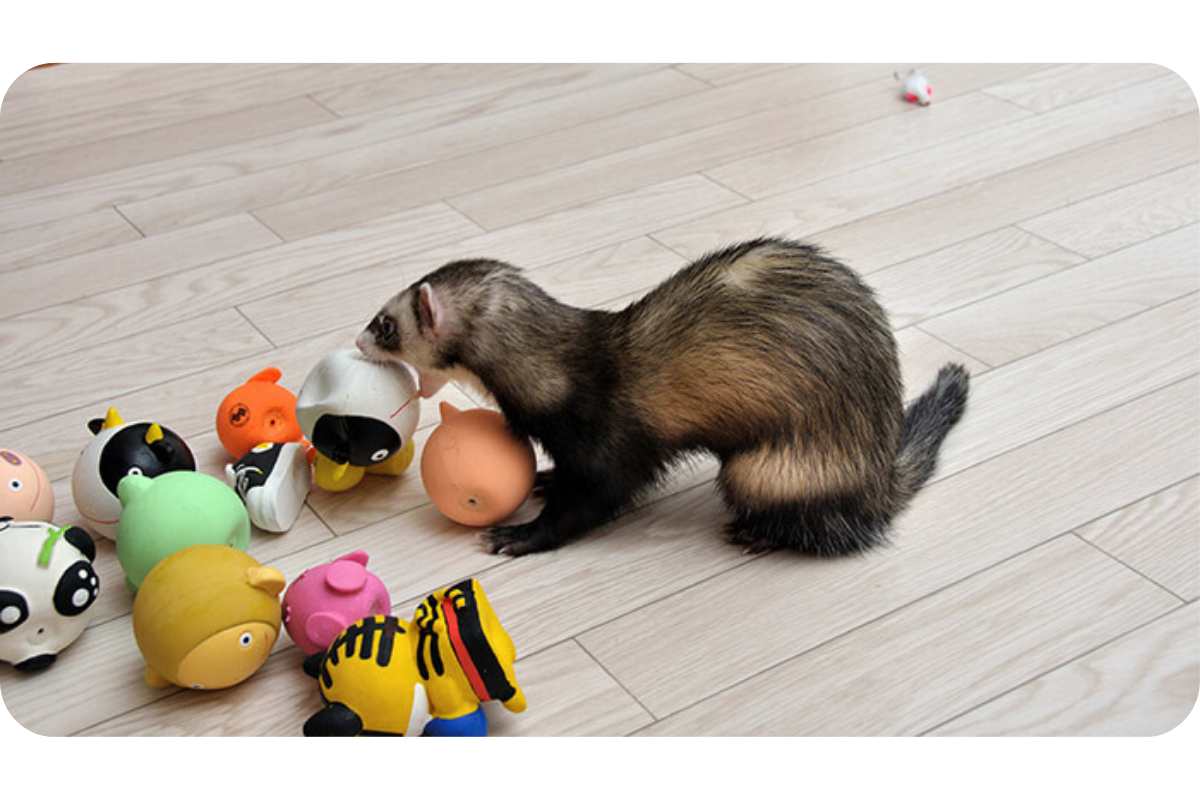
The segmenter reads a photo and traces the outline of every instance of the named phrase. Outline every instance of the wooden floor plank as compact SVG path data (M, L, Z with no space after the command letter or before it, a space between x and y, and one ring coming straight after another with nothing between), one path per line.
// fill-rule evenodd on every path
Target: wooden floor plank
M1200 480L1193 478L1155 494L1079 529L1078 535L1186 600L1191 601L1200 597L1200 540L1196 535L1196 523L1200 516Z
M922 322L923 329L993 366L1004 364L1175 299L1200 291L1200 257L1200 226L1193 225L992 296L978 302Z
M1137 91L1137 84L1171 74L1168 69L1154 64L1087 64L1065 65L989 87L987 93L1039 113L1083 100L1123 91Z
M606 73L580 75L576 91L534 98L518 84L525 104L497 103L497 108L478 113L478 100L465 108L474 113L433 126L424 108L400 111L385 118L334 122L282 146L276 143L229 153L227 160L234 178L217 181L192 178L194 174L211 172L211 163L188 164L174 179L180 189L120 204L120 210L143 230L154 233L233 213L267 209L320 196L313 204L346 217L347 212L338 199L353 192L349 187L378 180L395 192L385 198L392 208L422 204L422 198L444 199L456 185L454 164L461 163L462 181L480 173L497 156L472 156L503 144L517 150L521 141L582 125L642 106L650 106L696 91L697 83L666 70L629 78L598 82ZM290 236L297 225L283 224L280 210L265 212L263 217ZM525 74L529 84L547 92L537 73ZM421 175L430 175L431 187L419 194ZM405 180L382 179L382 175L403 173ZM335 228L327 222L322 229Z
M1062 537L851 632L811 654L802 655L645 729L646 734L666 735L701 730L710 735L728 735L735 731L745 735L914 735L930 727L1133 628L1178 605L1177 599L1070 536ZM864 693L872 698L869 704L862 703Z
M112 208L105 208L94 212L15 229L0 233L0 274L140 239L142 235Z
M1194 602L1022 686L932 731L936 736L1159 736L1173 730L1194 710L1198 689L1197 673L1200 666L1200 638L1195 634L1200 623L1200 607Z

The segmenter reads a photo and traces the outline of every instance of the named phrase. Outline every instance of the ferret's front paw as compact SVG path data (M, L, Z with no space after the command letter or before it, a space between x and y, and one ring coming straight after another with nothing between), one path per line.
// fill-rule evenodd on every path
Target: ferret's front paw
M543 550L550 549L553 545L546 541L540 533L540 528L536 521L519 525L495 527L481 534L481 541L484 549L487 553L513 556L519 556Z

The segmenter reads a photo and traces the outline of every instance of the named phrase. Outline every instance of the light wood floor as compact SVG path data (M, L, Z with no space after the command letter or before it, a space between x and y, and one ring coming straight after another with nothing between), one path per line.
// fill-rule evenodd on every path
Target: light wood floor
M450 257L486 256L512 260L555 295L582 306L619 307L707 249L764 233L808 238L831 249L876 287L897 329L910 398L950 359L967 364L974 376L969 412L947 439L939 472L895 527L893 545L863 557L822 562L781 553L750 557L722 541L714 462L703 460L604 531L559 551L512 560L483 554L471 532L447 521L427 502L416 470L335 496L314 490L296 528L281 536L254 532L249 552L289 577L354 549L367 550L404 618L426 593L468 575L479 577L517 645L529 710L519 717L489 708L494 735L1003 735L1160 734L1190 713L1200 684L1200 223L1196 98L1183 79L1157 65L925 65L935 102L925 109L901 101L891 72L903 65L573 65L63 65L22 74L0 112L0 445L31 454L54 480L58 523L76 523L69 477L91 419L114 405L126 419L154 419L183 434L210 475L226 463L212 423L224 393L270 364L294 392L322 353L347 345L383 299ZM28 677L0 664L0 691L9 714L29 730L51 735L295 735L321 703L286 637L261 671L239 687L213 693L148 688L130 627L130 601L110 542L99 542L102 591L87 632L46 672ZM436 424L436 403L424 404L418 448ZM475 402L453 387L444 394L461 405Z

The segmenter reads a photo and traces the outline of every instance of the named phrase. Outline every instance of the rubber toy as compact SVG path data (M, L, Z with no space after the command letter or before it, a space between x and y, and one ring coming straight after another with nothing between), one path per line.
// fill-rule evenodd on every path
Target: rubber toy
M85 629L91 608L99 593L99 579L92 565L96 555L95 545L89 534L80 527L57 528L47 522L0 520L0 660L12 663L19 671L32 671L45 668L55 661L58 653L77 639Z
M410 465L415 449L413 438L420 414L417 386L407 369L395 362L383 363L371 361L355 348L333 351L323 357L308 375L298 395L296 413L303 433L317 451L314 458L314 483L326 491L343 491L358 484L366 472L399 476Z
M216 417L216 427L219 440L234 459L239 459L255 447L263 443L299 442L303 435L295 414L296 396L277 383L283 374L278 368L270 367L258 373L228 394L220 404Z
M902 78L898 72L894 72L894 78L901 83L901 93L905 100L925 106L931 103L932 90L926 78L917 69L912 69Z
M226 465L226 481L237 493L244 503L252 524L264 531L279 533L289 530L297 519L312 485L312 468L308 458L308 446L298 442L273 443L267 442L255 446L233 465Z
M217 478L194 472L172 472L153 479L134 475L121 480L118 489L123 509L116 545L117 555L130 591L136 593L147 574L162 560L176 551L197 544L219 544L245 551L249 544L250 524L246 510L236 493Z
M407 735L486 736L488 720L480 704L495 699L511 712L521 713L527 702L514 674L515 649L476 579L469 579L430 595L417 609L412 622L381 614L360 620L339 634L327 650L306 658L304 671L316 679L325 708L310 717L303 726L305 736Z
M230 687L247 679L263 665L278 639L281 615L278 596L285 584L284 576L274 568L266 567L241 550L221 545L205 544L184 548L163 559L148 575L133 605L133 625L136 643L146 663L145 681L155 689L174 684L186 688L214 690Z
M0 449L0 518L6 517L17 520L51 520L54 515L54 493L50 482L44 471L29 457L17 451Z
M532 446L527 442L516 438L507 430L502 415L494 411L483 409L460 410L443 401L439 406L442 422L425 443L421 461L421 473L425 490L436 507L447 517L467 526L488 526L507 518L519 507L533 489L536 473L536 459Z
M290 637L304 653L311 654L326 650L339 633L356 621L369 616L390 614L391 608L390 596L382 581L366 568L370 556L362 551L355 551L326 564L308 569L289 585L283 596L283 622Z
M89 428L95 436L83 449L75 465L72 477L72 492L75 504L87 527L94 533L112 539L116 539L122 506L117 496L117 486L126 475L153 477L169 472L183 470L194 471L196 466L193 454L183 439L170 430L155 423L125 423L114 408L110 408L104 420L94 419L89 422Z

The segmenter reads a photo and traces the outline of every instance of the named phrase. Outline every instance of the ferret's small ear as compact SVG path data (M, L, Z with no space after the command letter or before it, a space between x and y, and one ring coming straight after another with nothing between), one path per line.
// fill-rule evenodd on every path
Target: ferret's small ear
M427 281L419 286L419 307L422 331L425 338L435 341L443 340L450 332L451 324L448 308L443 304L439 295Z

